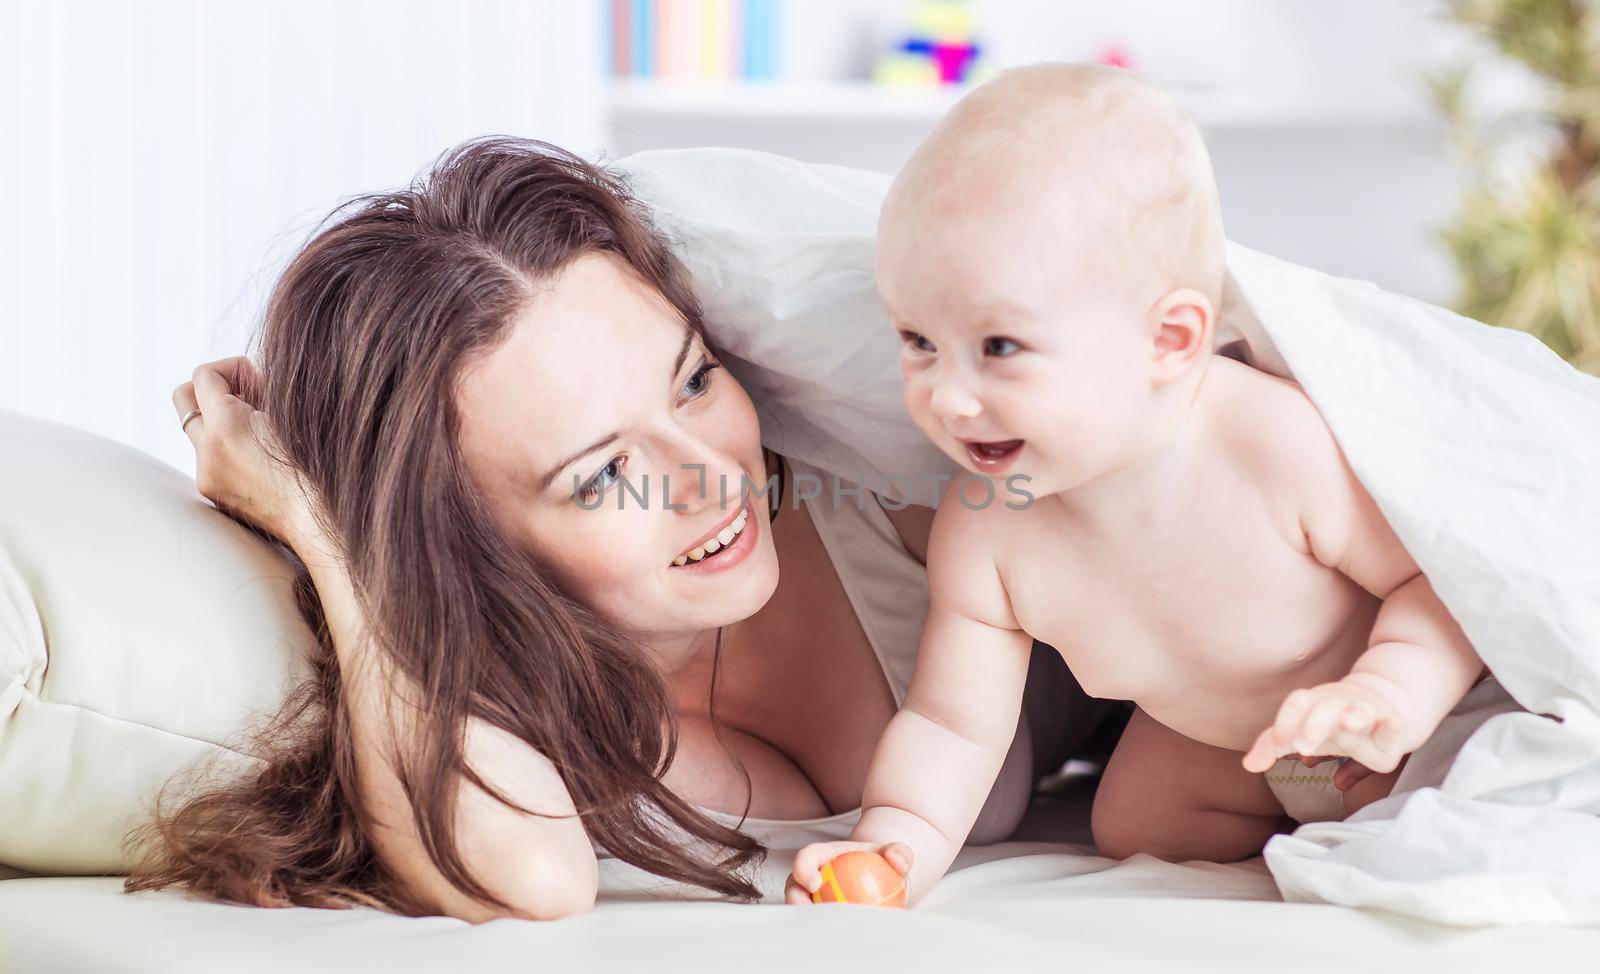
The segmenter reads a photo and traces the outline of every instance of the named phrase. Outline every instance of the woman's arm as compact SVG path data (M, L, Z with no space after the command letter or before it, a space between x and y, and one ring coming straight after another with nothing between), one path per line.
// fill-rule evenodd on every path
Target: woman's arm
M287 533L316 585L336 651L351 717L361 801L373 820L372 841L385 865L421 903L444 914L475 922L509 915L531 919L551 919L591 910L598 890L597 859L564 783L549 760L521 740L477 718L469 718L464 751L466 759L484 781L524 807L571 818L544 818L521 814L464 779L459 786L456 825L457 844L464 863L486 888L514 908L510 914L462 894L437 870L423 846L393 762L395 740L412 740L416 712L407 702L415 695L396 691L403 677L364 639L362 614L341 557L309 517Z
M192 380L174 389L173 403L180 416L198 412L182 429L196 448L198 490L231 515L249 521L290 545L305 563L315 585L332 639L351 719L360 801L373 830L372 841L382 862L420 905L473 922L508 914L458 891L435 867L419 837L409 803L395 770L395 742L415 740L417 714L406 702L416 698L380 652L372 652L363 634L364 619L338 546L330 543L312 513L316 504L295 471L278 461L270 422L253 404L263 379L248 358L239 356L198 366ZM560 917L591 909L597 892L597 861L580 819L525 816L464 779L459 786L454 826L460 856L473 877L512 909L509 915L539 919ZM523 807L558 815L571 815L575 806L552 762L524 742L480 720L468 718L463 754L481 780Z

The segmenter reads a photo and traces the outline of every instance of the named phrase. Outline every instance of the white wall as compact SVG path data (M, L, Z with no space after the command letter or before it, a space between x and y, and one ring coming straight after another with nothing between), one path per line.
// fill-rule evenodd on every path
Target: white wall
M463 4L396 0L270 0L266 2L66 0L9 5L0 32L0 389L0 407L56 419L136 445L189 472L193 453L178 427L168 396L199 361L242 352L277 270L317 219L348 195L402 185L441 151L470 136L501 132L544 138L584 153L598 150L601 104L599 19L585 4L551 0L477 0Z

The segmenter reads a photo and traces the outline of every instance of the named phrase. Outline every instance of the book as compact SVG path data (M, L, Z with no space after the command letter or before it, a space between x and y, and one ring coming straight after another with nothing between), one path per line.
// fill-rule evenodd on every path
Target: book
M777 77L778 0L744 0L743 47L742 77L755 80L768 80Z

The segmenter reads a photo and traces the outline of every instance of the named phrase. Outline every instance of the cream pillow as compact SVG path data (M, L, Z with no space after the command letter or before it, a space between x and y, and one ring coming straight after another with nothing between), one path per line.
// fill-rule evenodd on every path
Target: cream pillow
M129 447L68 427L0 409L0 676L0 863L36 873L124 872L127 865L121 844L130 827L146 816L156 789L173 774L211 756L245 769L240 752L255 721L273 712L288 691L307 676L312 637L292 604L290 567L268 545L214 509L196 490L191 478Z

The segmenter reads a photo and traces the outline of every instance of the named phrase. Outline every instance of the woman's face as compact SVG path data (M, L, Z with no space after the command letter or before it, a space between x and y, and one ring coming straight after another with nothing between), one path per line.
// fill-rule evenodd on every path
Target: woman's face
M488 498L503 528L551 569L569 593L622 627L645 638L678 636L746 619L764 605L777 585L778 567L764 499L752 492L766 484L758 423L751 401L671 305L620 259L608 253L581 256L546 284L518 317L509 340L464 371L457 393L462 413L462 448L475 482ZM674 562L710 547L719 548L699 561ZM730 544L720 540L742 526Z

